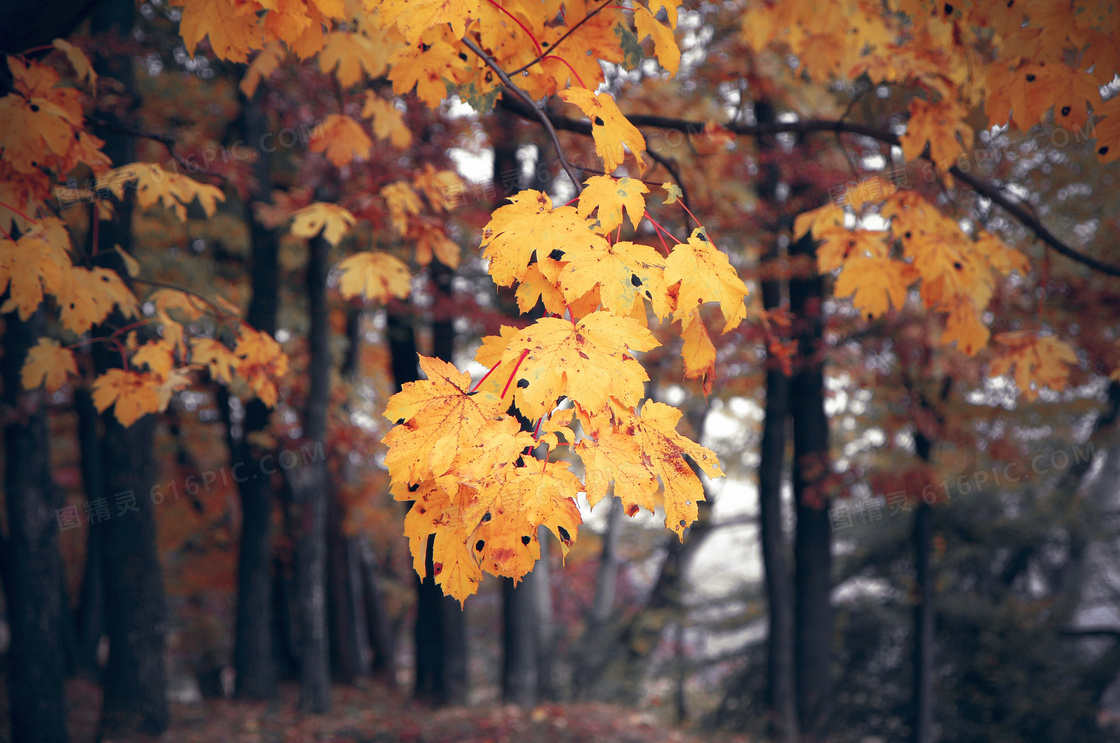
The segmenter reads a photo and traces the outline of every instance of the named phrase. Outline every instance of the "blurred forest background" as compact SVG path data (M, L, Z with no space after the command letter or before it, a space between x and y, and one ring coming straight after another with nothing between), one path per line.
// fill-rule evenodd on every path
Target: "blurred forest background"
M30 424L6 414L4 544L0 559L7 624L20 610L12 595L54 596L62 618L57 636L20 650L0 623L0 665L11 699L55 720L55 738L92 739L101 713L116 721L112 741L162 733L167 740L649 739L1043 741L1116 739L1120 707L1120 382L1108 378L1120 355L1119 279L1051 252L989 199L888 157L875 141L845 132L739 135L721 128L646 133L660 164L647 181L673 181L752 290L747 303L786 322L751 321L720 338L713 390L683 380L678 344L644 354L650 397L683 408L682 430L717 453L729 477L705 484L708 501L682 543L651 513L628 518L613 498L583 512L586 525L564 565L554 549L521 584L489 576L464 608L415 574L402 528L407 506L392 499L383 467L386 399L418 375L417 352L470 368L482 336L522 323L512 291L497 291L476 249L490 213L523 187L546 191L560 204L573 196L539 123L514 101L481 116L456 97L434 111L390 91L371 52L349 85L327 65L289 60L247 67L184 49L177 10L160 1L84 3L72 27L102 77L89 122L115 163L153 161L221 188L227 199L208 217L196 203L181 222L167 210L118 204L117 218L93 230L88 202L61 210L77 245L121 246L139 261L147 288L178 287L239 311L253 327L273 333L291 359L274 408L204 377L128 429L98 412L82 386L65 385ZM988 318L994 332L1044 327L1080 350L1068 387L1029 399L1008 376L986 377L988 358L940 345L941 319L914 304L868 321L814 271L812 238L790 239L797 214L887 183L922 194L963 222L982 226L1031 258L1029 269L995 285ZM705 4L680 13L681 73L668 81L655 65L605 68L625 111L754 127L797 120L805 111L897 133L903 89L856 79L829 87L800 85L779 56L755 54L739 37L740 8ZM1120 221L1116 163L1100 165L1091 142L1041 125L1028 133L982 128L971 163L977 175L1001 185L1068 244L1115 265ZM410 296L376 305L339 297L336 262L373 244L413 267ZM13 488L42 488L61 561L32 570L15 559ZM337 167L316 143L329 115L364 110L376 141L367 158ZM361 221L339 244L290 234L290 216L313 200L344 204ZM5 316L4 401L15 406L28 325ZM308 563L298 559L308 489L323 493L328 535ZM12 54L70 32L61 14L48 30L6 25L3 51ZM596 168L589 137L558 127L572 161ZM692 227L682 209L657 204L659 220L682 238ZM1 702L0 739L19 738L8 701ZM27 701L29 690L64 684L67 694ZM308 581L322 581L326 604L309 605ZM100 349L84 347L80 362L94 369ZM211 317L182 316L203 332ZM384 189L404 181L407 197Z

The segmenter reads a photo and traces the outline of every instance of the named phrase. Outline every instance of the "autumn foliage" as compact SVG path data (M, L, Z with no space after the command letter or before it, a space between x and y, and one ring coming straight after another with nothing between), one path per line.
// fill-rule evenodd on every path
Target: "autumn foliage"
M241 88L248 96L290 58L313 59L346 90L384 76L390 85L365 90L361 108L329 115L308 146L338 169L367 158L376 146L408 147L413 136L401 117L406 105L438 107L452 94L484 114L502 97L566 107L571 116L586 117L601 170L571 182L577 196L563 205L541 191L523 191L493 213L478 246L496 285L513 288L523 313L543 305L544 317L485 338L474 360L489 370L477 379L437 359L420 357L427 379L407 384L384 411L394 427L384 439L393 495L414 503L404 525L421 575L431 535L437 584L460 601L475 592L484 572L521 579L541 556L537 527L547 526L567 553L581 522L575 498L585 492L592 505L612 491L631 513L662 508L667 527L683 536L705 494L698 474L723 475L715 454L677 432L681 411L644 397L648 377L639 355L662 345L650 328L668 328L681 339L684 374L711 391L718 357L712 335L732 331L745 321L768 322L765 311L747 306L748 288L700 217L691 213L690 234L676 235L654 218L662 206L681 203L678 184L644 181L657 166L643 136L606 89L603 62L634 70L648 53L670 77L683 63L676 37L680 3L504 2L493 0L289 0L182 0L181 34L191 54L206 39L217 58L249 64ZM9 292L1 311L28 317L44 304L57 317L57 337L43 337L26 359L23 385L55 390L80 373L72 351L78 344L107 343L119 352L123 365L88 379L98 409L112 409L124 425L167 408L171 396L202 374L272 405L289 362L277 341L247 325L228 302L146 282L143 267L121 252L127 275L81 263L59 214L57 186L79 165L96 174L97 184L74 195L92 204L96 221L114 218L113 200L134 199L138 209L166 209L184 221L191 206L212 217L223 191L152 163L110 163L83 119L83 100L97 94L97 78L82 51L60 40L50 56L7 58L14 88L0 102L0 286ZM1104 163L1120 158L1120 99L1102 100L1099 86L1114 79L1118 16L1093 3L1072 12L1059 2L950 4L856 0L824 4L800 1L753 5L742 14L741 41L751 54L793 52L805 79L821 85L866 75L871 84L909 85L905 133L893 141L905 161L929 160L946 183L980 125L1029 127L1045 119L1073 129L1096 117L1096 150ZM792 237L812 234L821 273L838 273L834 289L868 319L902 309L914 291L925 310L944 319L941 341L970 356L991 349L991 374L1011 373L1025 396L1063 387L1077 355L1068 341L1023 330L990 337L986 311L998 280L1031 270L1027 257L985 230L968 226L925 197L881 180L871 194L821 206L798 217ZM389 217L380 228L415 246L416 265L459 265L460 251L441 221L454 206L460 176L428 166L371 194ZM390 253L370 250L348 256L337 265L339 295L386 303L410 294L410 266ZM310 200L276 213L295 236L339 244L361 220L343 205ZM703 146L716 152L729 133L712 122ZM227 332L192 330L203 313L213 316ZM103 324L114 312L127 323L109 331ZM545 110L537 117L556 139ZM559 148L560 166L574 172Z

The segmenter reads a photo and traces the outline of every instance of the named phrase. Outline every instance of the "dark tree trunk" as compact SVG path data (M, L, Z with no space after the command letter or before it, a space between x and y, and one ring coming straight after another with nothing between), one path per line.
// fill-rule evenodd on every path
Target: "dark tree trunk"
M794 603L792 577L789 570L788 547L782 510L782 491L788 423L790 378L770 358L766 374L766 401L758 473L760 534L768 601L769 632L768 637L768 702L772 737L776 740L792 743L798 739L794 651ZM777 281L765 281L762 285L763 304L767 310L780 305L780 288Z
M768 675L767 694L770 734L777 742L794 743L798 740L795 646L794 593L782 501L782 488L786 464L786 450L788 438L790 378L775 359L768 357L766 373L766 402L758 471L760 536L768 601ZM761 137L758 143L762 160L761 172L756 180L756 193L776 217L775 229L768 258L772 266L781 256L782 250L777 238L789 222L778 194L782 176L778 158L780 151L772 137ZM779 278L770 278L760 283L764 309L771 310L781 306L783 283ZM766 98L754 102L755 116L759 124L770 124L776 120L776 111Z
M538 621L538 645L537 649L538 675L538 689L541 701L558 701L559 691L556 684L556 654L555 650L556 632L552 595L551 566L548 556L550 543L552 539L547 527L541 526L538 530L538 538L542 548L542 557L535 567L533 572L536 577L534 599Z
M832 704L832 640L833 628L831 602L832 538L827 512L829 496L829 426L824 407L825 394L822 340L823 320L823 290L821 277L815 275L790 280L790 307L795 318L798 352L790 392L794 444L793 487L797 519L794 554L796 574L795 610L795 640L796 676L800 730L806 740L816 741L824 738ZM791 254L813 256L814 242L807 236L793 244Z
M535 707L539 698L538 636L536 630L536 605L532 581L536 580L534 571L525 576L521 583L515 586L511 578L501 578L503 601L503 652L502 685L503 701L527 708Z
M934 688L933 665L935 658L935 618L934 614L935 578L932 567L932 506L923 500L917 504L912 530L912 542L915 564L915 589L913 599L913 645L912 650L913 672L911 707L911 739L916 743L933 743ZM920 429L915 435L915 453L925 465L931 465L933 456L933 439ZM935 420L941 423L941 413L921 396L918 404ZM946 378L943 383L939 404L946 400L952 387L951 378Z
M932 507L924 502L918 504L914 518L912 538L915 555L915 601L913 609L914 633L913 658L912 720L912 740L916 743L932 743L933 701L934 625L934 586L931 565Z
M104 582L100 541L101 529L86 529L87 548L76 621L77 649L75 660L75 670L78 675L100 682L101 670L98 658L99 647L105 632ZM84 491L88 501L100 497L104 491L101 453L100 419L88 390L80 388L75 391L74 405L77 411L80 461Z
M254 398L247 405L241 433L231 453L236 474L240 474L238 488L242 520L237 569L237 609L234 644L235 695L245 699L271 699L277 695L277 672L273 645L272 547L273 483L261 466L260 458L266 454L251 443L253 435L267 428L271 412L265 404ZM258 222L247 209L252 244L251 265L251 297L246 320L256 331L275 333L278 301L278 245L275 233ZM267 130L267 121L262 102L266 90L261 86L252 100L242 100L242 126L245 141L258 144ZM259 153L253 170L258 184L252 199L267 200L270 186L270 164L266 153Z
M380 586L379 570L372 548L364 538L360 543L360 559L365 613L368 623L369 644L372 653L371 672L392 684L396 685L396 661L394 636L387 609Z
M328 597L330 614L331 660L333 677L341 683L353 683L356 677L370 675L370 653L362 572L360 537L346 535L344 527L345 511L336 491L332 490L328 526ZM339 371L346 380L353 381L358 372L362 310L357 306L348 308L346 318L347 349ZM347 479L351 476L349 462L342 462L342 476Z
M48 418L46 408L46 393L41 390L26 392L22 390L21 369L29 349L35 344L45 325L40 311L24 322L14 313L6 314L3 344L3 391L6 521L8 535L0 538L0 569L6 594L8 618L11 634L7 682L11 715L11 739L17 743L62 742L67 740L64 691L65 657L62 644L65 601L62 560L57 540L62 523L56 519L56 510L62 506L61 492L54 486L50 475Z
M602 658L606 654L611 638L607 628L614 612L616 586L619 567L618 546L622 526L623 508L621 500L612 497L609 506L606 529L603 535L597 575L595 596L585 621L585 629L576 650L575 666L573 670L572 693L574 698L586 698L589 694Z
M158 736L167 729L169 718L163 657L165 634L165 603L163 581L157 548L153 502L167 496L157 489L154 450L156 416L148 415L127 427L120 425L111 408L103 414L102 455L104 480L102 493L112 516L91 528L99 529L100 550L105 589L105 618L109 643L109 656L105 674L100 738L122 740L137 736ZM125 266L113 247L131 251L131 201L118 205L116 219L100 226L97 264L113 269L127 281ZM127 36L133 27L134 4L129 0L114 0L100 5L93 17L93 33L113 31ZM116 165L135 161L134 141L129 137L109 131L101 133L106 142L103 150ZM134 91L131 57L125 56L98 61L98 74L118 79L126 91ZM120 363L120 357L106 346L94 350L95 365L99 373ZM114 314L106 328L94 329L94 336L107 336L126 321Z
M330 708L330 687L326 584L327 539L327 523L329 500L327 462L323 459L287 471L291 486L296 537L296 581L299 599L301 708L320 715ZM326 300L329 245L321 236L309 240L310 251L306 274L310 321L309 345L310 349L308 393L304 422L304 437L310 444L325 443L329 400L331 364L329 345L330 326Z
M336 496L332 497L329 508L327 569L330 628L330 647L332 675L340 683L352 684L358 676L369 676L369 668L367 658L368 644L363 633L366 627L357 558L355 538L344 533L342 507Z
M157 484L153 451L156 417L149 414L125 429L109 411L104 416L105 499L112 510L111 518L92 527L99 530L106 591L106 619L110 649L105 675L101 737L105 739L125 739L136 734L157 736L166 730L169 721L163 653L165 634L165 611L162 575L158 557L153 503L150 495ZM135 498L136 511L120 511Z

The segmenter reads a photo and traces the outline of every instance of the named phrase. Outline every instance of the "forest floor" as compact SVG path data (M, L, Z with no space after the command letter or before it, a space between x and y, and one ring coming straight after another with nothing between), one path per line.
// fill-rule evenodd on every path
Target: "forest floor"
M607 743L747 743L747 738L689 731L662 724L654 714L606 704L548 704L529 711L503 705L452 708L434 711L411 700L404 691L373 682L360 688L337 685L332 689L332 711L326 715L307 715L297 711L298 685L283 684L279 699L270 703L253 703L214 698L195 704L171 704L171 729L160 739L160 743L209 743L226 740L236 743L302 743L334 741L341 743L437 743L452 742L475 743L581 743L588 741ZM100 699L100 687L84 681L70 681L67 688L69 725L72 743L92 743L96 737ZM0 741L9 741L5 711L0 716ZM6 708L6 698L0 706Z

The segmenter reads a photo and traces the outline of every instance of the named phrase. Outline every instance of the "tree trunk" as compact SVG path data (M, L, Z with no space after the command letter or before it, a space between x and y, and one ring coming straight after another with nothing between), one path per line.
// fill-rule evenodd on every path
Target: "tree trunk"
M824 739L832 704L832 640L833 628L831 603L832 537L828 518L829 426L824 407L825 398L822 339L823 321L823 290L821 277L815 275L790 280L790 307L794 315L798 349L790 392L794 444L793 487L797 519L794 554L796 573L795 606L795 649L799 722L802 735L808 742ZM806 236L792 245L791 254L813 256L815 244Z
M323 459L287 471L292 493L296 539L296 577L300 622L300 707L306 711L318 714L326 713L330 706L330 686L326 588L327 524L329 500L327 462ZM311 443L325 442L327 425L331 363L329 344L330 327L326 299L329 244L321 236L311 239L306 275L310 321L309 345L310 351L307 403L304 419L304 438Z
M935 622L934 611L935 579L932 568L932 506L923 500L917 504L912 530L912 542L915 564L915 590L913 610L913 644L912 651L913 671L911 713L911 739L916 743L933 743L933 710L934 688L933 665L935 658ZM926 466L932 464L933 442L928 434L920 430L915 433L915 453ZM941 414L921 396L919 403L936 421L941 422ZM951 379L945 378L939 403L943 403L951 390Z
M360 538L345 534L344 523L346 515L337 491L333 487L328 522L328 598L330 614L331 657L332 673L336 680L343 683L353 683L356 677L370 675L370 653L362 572ZM361 339L362 309L352 305L346 312L346 327L347 347L339 370L344 379L353 382L358 372ZM341 477L348 480L352 478L352 467L347 460L341 463Z
M542 551L542 557L533 570L537 577L534 593L535 610L538 618L538 644L537 651L539 696L542 701L557 701L559 697L556 681L556 630L552 594L551 572L552 568L549 559L550 543L552 538L548 528L541 525L538 529L538 537Z
M527 708L535 707L539 698L538 692L539 682L537 619L533 582L536 578L535 571L528 574L518 586L509 578L501 578L503 601L503 648L502 691L503 701Z
M56 511L63 505L60 490L52 483L49 458L49 433L45 391L24 392L20 371L29 349L34 345L46 324L40 310L24 322L13 312L4 317L6 328L3 341L3 389L6 517L8 535L0 538L0 568L6 593L8 618L11 634L7 680L11 718L11 739L17 743L66 742L64 686L65 658L62 642L65 601L62 560L57 541L62 522L56 519Z
M914 633L913 658L912 718L912 740L916 743L932 743L933 696L934 628L933 600L934 585L931 564L932 507L923 501L917 505L913 526L912 538L915 555L915 601L913 609Z
M78 675L96 681L101 681L101 670L98 658L99 647L105 632L104 582L100 541L101 530L90 528L86 530L87 548L76 621L77 651L74 668ZM88 501L101 497L104 491L100 443L101 439L100 420L88 389L80 388L75 391L74 404L78 417L79 452L84 491Z
M768 356L766 374L766 401L758 473L759 503L759 527L768 603L768 672L767 699L770 733L774 740L794 743L799 739L795 652L794 589L783 515L782 492L786 462L785 458L788 437L790 378L774 359ZM780 148L773 137L761 137L758 143L762 164L755 188L759 199L765 203L777 218L768 257L773 263L782 257L777 235L788 228L790 219L779 195L779 187L782 181ZM761 282L762 301L766 311L781 307L783 283L779 278L769 278ZM766 98L754 102L754 113L759 125L772 124L777 118L775 108Z
M770 358L766 373L766 400L758 474L760 534L768 603L768 680L767 701L769 710L771 734L775 740L793 743L798 739L796 688L795 684L793 587L787 556L788 547L782 510L782 491L788 423L790 378ZM764 281L761 286L765 309L777 308L780 303L780 288L777 281Z
M165 597L158 552L153 502L168 495L158 490L153 449L157 417L149 414L127 427L120 425L111 408L103 414L102 455L104 481L101 496L111 510L110 518L92 527L100 530L100 550L105 589L105 618L109 643L109 659L105 670L100 738L122 740L139 736L158 736L167 729L169 718L163 657L165 634ZM131 222L132 202L127 199L118 206L115 220L101 224L96 263L116 271L126 282L128 274L115 246L129 252L132 246ZM133 26L134 4L129 0L114 0L100 5L94 15L91 31L129 34ZM98 74L119 80L125 91L134 91L132 59L127 56L97 61ZM112 131L101 132L106 143L103 150L116 165L136 160L133 139ZM116 352L103 345L94 350L95 366L100 373L122 362ZM126 321L115 313L106 325L93 331L94 336L107 336Z
M352 560L352 554L356 557L354 539L344 533L342 507L336 496L332 498L329 506L328 525L328 550L327 561L331 664L333 676L340 683L352 684L357 677L370 675L366 652L368 647L363 634L358 629L365 629L364 608L361 592L360 574L356 572L356 560Z
M396 664L394 636L380 585L379 570L372 548L366 540L362 539L360 545L361 572L363 583L363 595L365 603L365 614L368 624L369 644L372 652L371 673L381 677L392 685L396 685Z
M235 474L240 473L238 491L241 510L241 526L237 570L237 610L234 642L235 696L245 699L273 699L278 693L273 635L272 552L273 483L262 469L260 459L265 453L251 443L254 434L267 429L271 411L256 397L247 403L241 434L231 454ZM251 233L251 297L246 320L254 329L271 334L275 332L278 300L278 245L275 233L258 222L247 207L246 211ZM266 90L262 86L251 100L242 100L242 127L245 141L259 143L268 126L262 102ZM268 200L271 177L269 159L265 153L259 153L253 168L257 186L251 200Z
M109 411L104 416L103 454L106 465L104 498L113 510L111 518L92 527L99 529L106 590L106 618L110 651L105 673L101 738L119 740L138 735L158 736L166 730L169 721L163 653L165 634L164 592L156 542L156 529L151 494L156 483L153 447L157 417L149 414L125 429ZM121 510L134 506L136 512Z
M622 526L623 508L620 498L611 497L609 505L606 529L603 535L596 582L596 590L592 605L585 621L585 629L577 647L572 687L573 697L586 698L595 679L596 671L611 639L607 631L607 627L614 611L616 587L619 567L618 546Z

